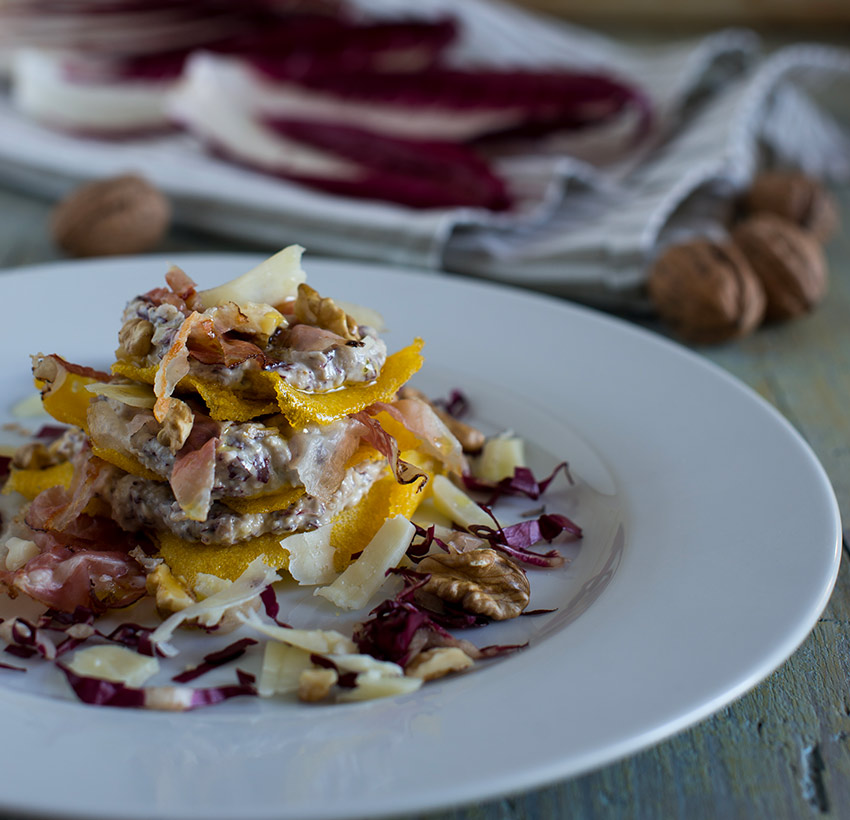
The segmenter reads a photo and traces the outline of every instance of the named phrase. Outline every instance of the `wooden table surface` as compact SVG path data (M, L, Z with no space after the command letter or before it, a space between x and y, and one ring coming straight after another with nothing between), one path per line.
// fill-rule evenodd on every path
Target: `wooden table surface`
M533 818L809 818L850 817L850 577L845 559L830 604L801 648L777 671L747 695L708 720L655 747L590 774L528 793L472 807L422 816L417 820L529 820ZM845 521L850 517L850 230L830 243L831 290L816 313L789 324L762 330L742 342L699 351L753 387L780 410L810 443L832 480ZM48 228L49 203L18 192L0 189L0 268L47 262L62 257L50 242ZM175 229L158 251L271 251ZM850 187L838 191L846 221L850 220Z

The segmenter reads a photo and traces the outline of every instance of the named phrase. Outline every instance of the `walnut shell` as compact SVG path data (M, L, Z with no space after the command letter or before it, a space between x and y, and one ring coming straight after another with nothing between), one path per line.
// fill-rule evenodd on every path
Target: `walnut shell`
M763 285L767 298L766 318L773 321L786 320L809 311L824 297L827 288L828 276L826 262L821 246L812 236L784 218L763 212L753 216L736 227L732 235Z
M159 243L168 228L171 212L167 198L143 179L134 175L124 175L87 184L76 189L55 208L52 217L52 234L57 245L70 255L82 257L142 253L151 249Z
M772 213L785 218L806 230L819 240L825 242L837 231L840 221L839 210L835 199L819 181L799 172L774 171L760 174L744 197L743 206L750 215L759 212Z
M648 281L649 295L659 315L683 340L696 344L715 344L748 334L759 325L764 315L766 300L763 287L744 256L732 243L720 243L705 239L695 239L666 249L654 263Z

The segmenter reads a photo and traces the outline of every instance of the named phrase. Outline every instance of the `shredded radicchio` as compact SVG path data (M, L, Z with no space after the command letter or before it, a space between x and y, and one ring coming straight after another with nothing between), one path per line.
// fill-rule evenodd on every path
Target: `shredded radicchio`
M134 623L122 623L109 633L96 633L101 637L125 647L145 656L153 657L158 654L163 657L165 653L157 646L155 647L150 637L154 630Z
M156 686L136 688L119 683L77 674L64 664L58 662L57 666L62 670L74 692L80 700L90 705L155 709L173 711L186 711L216 704L228 699L239 696L257 696L257 690L252 684L243 682L227 685L196 689L179 686Z
M343 688L355 688L357 684L356 682L357 676L357 672L342 672L337 665L329 658L315 653L310 656L311 662L320 667L332 669L337 673L337 685Z
M291 628L290 625L278 619L279 609L280 609L276 594L272 586L267 586L260 595L260 599L263 605L267 616L279 626L286 628Z
M380 660L392 661L404 667L419 654L429 648L454 646L459 648L472 658L491 658L521 649L526 645L493 645L479 649L468 641L457 639L438 623L435 614L427 611L413 600L417 589L426 582L428 576L407 571L405 587L396 598L384 601L370 613L371 619L354 626L353 639L359 650Z
M523 563L544 567L553 567L562 566L565 562L564 558L556 549L542 554L528 549L541 541L551 542L554 538L565 532L576 538L582 538L582 529L565 516L557 514L544 514L536 519L522 522L506 527L501 527L490 509L486 507L482 507L493 519L496 526L475 525L469 526L469 531L488 542L492 548L498 550Z
M470 407L470 403L466 395L458 389L453 389L447 398L443 399L434 399L433 404L443 410L451 416L459 419L466 415L469 411Z
M257 641L251 638L243 638L222 649L204 656L202 663L172 677L172 681L179 683L187 683L205 674L213 669L233 661L241 657L249 646L255 645Z
M516 467L513 475L505 478L498 482L487 482L468 474L463 476L463 483L467 490L491 493L486 505L491 506L504 495L525 496L533 500L537 499L545 492L558 473L563 471L569 483L574 484L567 462L562 462L545 478L538 481L530 469L526 467Z

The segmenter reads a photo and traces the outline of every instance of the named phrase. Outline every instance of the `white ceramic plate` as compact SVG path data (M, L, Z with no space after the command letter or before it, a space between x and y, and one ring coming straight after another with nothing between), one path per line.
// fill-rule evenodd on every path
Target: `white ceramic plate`
M394 349L420 334L427 340L427 364L419 383L432 392L459 385L468 391L484 424L512 428L527 437L538 468L568 458L580 479L576 489L555 491L549 509L564 509L586 527L587 534L568 569L534 573L535 606L558 605L558 613L474 633L477 643L502 642L517 630L532 640L529 649L457 678L435 682L406 697L355 705L317 706L243 699L191 713L169 714L89 707L73 702L61 681L9 673L0 677L2 809L60 817L161 818L353 818L413 812L485 799L575 775L646 747L706 717L750 688L786 659L806 636L831 594L840 556L840 523L834 495L815 456L788 423L750 390L693 354L627 324L557 301L504 288L414 272L307 259L309 279L321 292L374 306L386 316ZM31 393L27 354L42 350L95 366L108 364L125 300L162 282L165 259L147 258L56 265L5 273L0 278L4 397L11 403ZM254 259L199 256L176 260L204 287L245 271ZM295 605L297 617L312 615L309 606Z

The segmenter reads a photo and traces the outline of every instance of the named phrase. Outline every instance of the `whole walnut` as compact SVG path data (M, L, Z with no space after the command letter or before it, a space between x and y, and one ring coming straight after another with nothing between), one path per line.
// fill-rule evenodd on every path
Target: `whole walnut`
M764 213L754 215L737 226L733 232L733 238L744 254L763 285L767 298L766 318L774 321L790 319L811 310L825 295L828 282L827 266L821 245L812 236L784 218L770 214Z
M169 225L171 213L170 204L164 195L142 178L134 175L125 175L86 184L76 189L55 208L52 217L52 231L55 242L70 255L83 257L141 253L152 249L160 242Z
M785 218L807 231L823 243L837 231L840 222L838 206L835 199L819 181L800 172L772 171L759 174L743 198L744 209L749 214L763 212L772 213Z
M746 335L759 325L764 315L766 300L763 287L744 256L731 242L720 242L701 238L668 247L655 261L648 280L649 295L659 315L683 340L696 344L714 344Z

